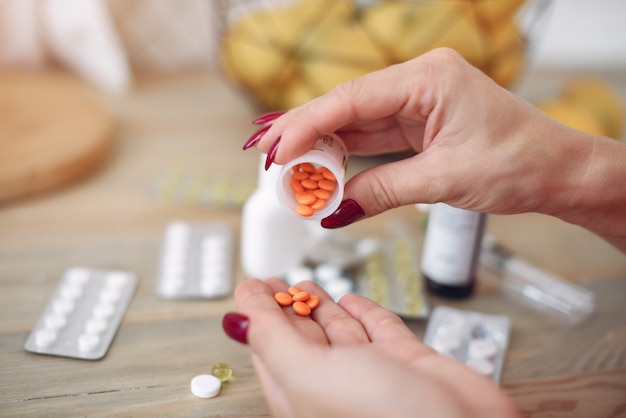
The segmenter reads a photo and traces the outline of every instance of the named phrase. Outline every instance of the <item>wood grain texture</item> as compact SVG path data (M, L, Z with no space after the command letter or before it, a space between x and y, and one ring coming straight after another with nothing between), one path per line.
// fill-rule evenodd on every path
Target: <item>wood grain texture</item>
M70 76L59 73L0 73L0 169L0 204L32 194L56 188L79 179L99 167L108 155L113 140L114 130L113 120L107 109L98 101L91 90L85 84Z
M256 128L249 123L258 114L245 97L215 76L204 74L183 74L179 76L140 78L137 89L128 97L102 98L117 117L119 138L109 164L96 175L67 187L5 206L0 211L0 416L249 417L271 416L246 348L225 337L220 325L223 314L236 308L232 297L207 301L167 301L157 298L155 288L162 234L167 223L179 219L195 222L224 222L239 236L240 210L156 197L151 192L154 181L171 168L255 181L259 156L253 151L241 152L241 146ZM557 317L543 313L501 293L497 275L481 270L477 295L470 300L453 302L431 297L431 306L442 304L489 313L507 314L514 323L501 384L527 416L535 418L595 417L625 417L626 335L626 256L589 232L547 217L531 214L490 218L488 232L532 262L595 291L599 310L587 321L573 328ZM98 268L119 268L136 272L141 282L107 356L94 362L44 356L26 352L22 347L64 270L77 265ZM215 399L198 399L191 394L189 384L194 375L208 372L217 361L231 364L235 376ZM407 206L345 228L345 234L380 234L397 218L420 224L419 213ZM351 174L381 160L351 158L348 169ZM426 321L406 321L419 337L424 333ZM244 278L236 259L236 282Z
M507 392L514 397L524 416L530 418L541 418L566 416L573 418L604 417L613 418L626 416L626 368L621 369L610 369L538 380L525 381L504 385Z

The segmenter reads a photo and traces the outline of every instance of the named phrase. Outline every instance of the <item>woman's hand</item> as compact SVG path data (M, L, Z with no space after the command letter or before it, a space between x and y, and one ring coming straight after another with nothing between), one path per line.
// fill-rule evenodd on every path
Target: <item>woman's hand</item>
M392 66L339 85L327 94L265 122L265 126L248 141L246 148L255 145L268 155L268 163L283 164L309 150L316 139L324 133L338 132L351 153L367 155L413 150L415 156L374 167L353 176L345 185L344 201L337 211L322 221L322 226L334 229L406 204L444 202L456 207L495 214L538 212L554 216L589 229L626 251L626 189L626 145L611 139L594 136L566 127L549 118L534 107L498 85L451 49L437 49L407 62Z
M237 287L235 294L239 314L227 314L223 323L227 333L240 341L249 343L253 361L272 411L277 417L391 417L422 416L500 418L519 416L510 400L486 377L478 374L455 360L438 354L423 344L399 318L370 300L354 295L345 296L337 304L314 282L302 282L299 287L319 296L322 301L309 317L297 316L290 307L282 308L273 299L274 293L287 290L287 284L280 279L246 280Z
M536 210L538 201L535 186L540 180L533 175L539 171L544 172L551 156L545 154L544 145L540 140L528 150L527 136L546 137L553 126L550 120L533 107L502 88L451 50L439 49L399 65L392 66L340 85L328 94L290 111L278 118L256 146L270 155L277 164L285 163L308 150L322 133L338 132L351 153L366 155L412 150L418 154L410 158L378 166L356 175L346 185L344 195L346 199L353 199L363 208L365 216L369 217L391 208L413 203L433 203L442 201L463 208L492 213L513 213ZM559 170L564 168L559 154L549 167Z

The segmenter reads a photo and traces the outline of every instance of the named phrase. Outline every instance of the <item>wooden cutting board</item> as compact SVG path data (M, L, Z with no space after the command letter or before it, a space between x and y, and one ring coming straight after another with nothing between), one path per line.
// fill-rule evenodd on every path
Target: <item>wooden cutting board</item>
M77 180L97 169L106 158L111 148L114 132L113 118L104 105L98 101L94 91L82 82L68 75L57 73L0 73L0 205L28 195L53 189Z

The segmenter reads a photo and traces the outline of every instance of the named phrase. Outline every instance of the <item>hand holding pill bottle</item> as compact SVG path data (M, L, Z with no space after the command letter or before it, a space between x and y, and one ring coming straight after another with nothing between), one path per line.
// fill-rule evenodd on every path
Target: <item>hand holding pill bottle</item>
M338 207L343 197L344 182L347 163L347 150L345 145L336 134L327 134L319 138L308 152L282 166L277 183L277 192L279 200L290 212L301 218L311 220L320 220L333 213Z
M626 170L623 163L626 153L626 146L623 142L573 129L558 123L521 98L500 87L451 49L439 48L411 60L376 71L342 84L312 101L285 112L262 116L254 122L264 126L246 142L245 149L253 146L269 155L266 164L285 164L307 152L323 133L337 133L351 154L378 155L393 153L411 153L405 158L384 163L355 174L345 183L343 200L336 211L321 221L324 228L339 228L397 207L419 203L433 204L442 202L454 207L476 212L500 215L534 212L552 216L590 230L626 252L626 220L623 209L626 205Z

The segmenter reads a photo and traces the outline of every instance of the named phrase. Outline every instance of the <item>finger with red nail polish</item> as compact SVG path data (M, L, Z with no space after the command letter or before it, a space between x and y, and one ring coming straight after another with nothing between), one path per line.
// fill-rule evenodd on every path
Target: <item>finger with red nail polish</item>
M222 322L222 326L224 331L230 338L243 344L247 344L247 333L249 325L249 320L246 316L236 312L229 312L224 315Z
M265 124L273 121L281 116L285 113L287 112L284 111L273 111L275 112L270 112L260 116L255 119L254 119L252 123L256 125L265 125Z
M246 142L243 147L244 151L255 146L263 137L267 131L271 128L271 125L267 125L256 131Z
M271 165L274 161L277 153L279 142L280 144L281 137L279 137L272 145L268 151L268 152L265 163L265 170L267 171Z
M342 201L336 211L321 221L321 225L323 228L332 229L343 227L352 223L363 217L366 214L359 204L354 199L348 199L343 201Z

